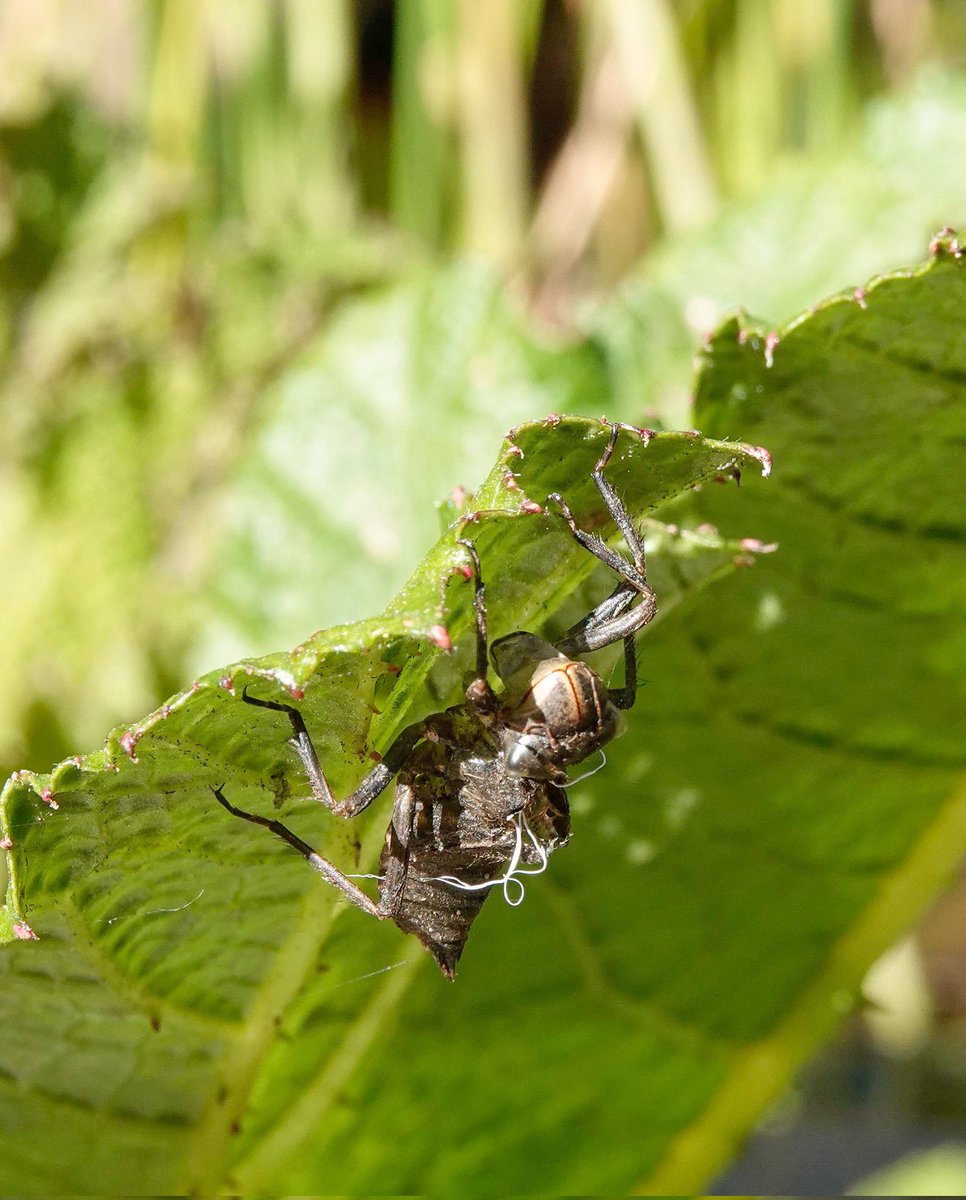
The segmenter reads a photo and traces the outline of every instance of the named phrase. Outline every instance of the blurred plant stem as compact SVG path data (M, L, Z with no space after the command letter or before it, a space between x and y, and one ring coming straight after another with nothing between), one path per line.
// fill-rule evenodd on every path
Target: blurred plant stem
M852 46L852 24L855 6L852 0L814 0L806 6L792 0L771 0L778 53L778 68L784 85L783 110L792 118L791 135L803 151L816 156L825 155L839 145L855 111L849 81Z
M912 72L921 62L934 37L934 8L930 0L870 0L870 23L882 49L884 73L892 85L901 85L907 82Z
M351 12L348 0L285 0L288 71L294 114L295 194L310 223L319 228L346 228L355 209L355 188L349 168L346 132L349 112L348 91L353 75Z
M208 67L206 21L207 0L164 0L160 12L147 115L148 146L154 156L175 168L190 171L197 160L208 79Z
M458 0L457 73L457 123L461 152L461 245L472 253L482 255L504 268L520 253L529 205L529 181L525 87L523 75L525 29L519 0L489 0L485 5L476 0Z
M714 133L719 169L729 192L750 192L760 187L769 169L773 168L782 143L784 106L782 56L775 52L775 0L746 0L736 8L733 40L719 57L715 74L716 126Z
M806 6L791 0L746 0L736 7L733 37L718 56L715 72L715 138L717 167L729 192L751 195L767 183L779 161L803 152L815 158L827 157L840 146L856 114L855 92L851 76L853 4L848 0L815 0Z
M621 77L615 46L608 44L594 53L595 61L584 70L576 122L549 171L532 227L532 252L541 282L541 309L555 308L557 290L590 244L608 196L624 163L634 118Z
M185 190L197 181L200 145L208 86L208 41L206 23L207 0L165 0L160 7L145 120L145 148L152 167L170 177L175 188ZM152 236L141 248L142 255L150 256L156 269L176 274L183 265L186 229L183 220L176 219L157 225Z
M855 6L853 0L822 0L821 4L813 1L809 6L798 5L798 13L809 12L813 25L813 36L807 40L809 54L806 66L806 123L804 145L806 152L819 156L826 156L840 145L857 112L850 70L852 55L852 28ZM786 7L792 0L785 0Z
M633 103L637 123L651 175L656 202L663 224L669 233L683 232L706 223L716 211L717 194L686 63L682 52L673 7L665 0L600 0L622 69L624 84Z
M401 0L396 9L395 43L393 48L392 121L389 203L392 219L403 230L418 235L430 246L441 244L447 234L455 151L451 130L453 76L452 55L455 11L452 2L440 3L435 0Z

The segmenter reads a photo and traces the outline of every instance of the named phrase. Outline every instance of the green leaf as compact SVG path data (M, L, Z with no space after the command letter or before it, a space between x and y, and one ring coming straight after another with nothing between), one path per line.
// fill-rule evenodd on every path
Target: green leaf
M655 679L700 678L685 698L662 689L649 731L661 750L651 787L688 789L699 798L679 856L656 859L636 897L660 913L665 951L651 937L638 941L639 959L606 956L609 978L634 995L666 996L660 1006L722 1039L721 1077L639 1179L645 1191L699 1191L728 1160L761 1108L776 1097L795 1068L854 1003L866 968L916 917L955 869L966 847L966 706L964 702L966 587L966 481L959 462L966 429L966 276L957 242L938 238L930 262L835 297L770 336L739 319L724 324L705 351L697 395L697 417L706 429L766 438L777 462L774 486L748 492L745 509L758 536L781 543L781 553L761 563L752 588L728 579L715 592L715 605L695 607L684 630L676 613L647 657ZM727 513L712 490L704 492L700 506L713 522ZM603 919L585 908L583 919L596 946Z
M364 1059L375 1063L403 995L416 981L424 999L442 995L423 954L395 931L352 912L280 843L222 812L210 792L219 783L240 806L281 811L346 869L372 870L383 835L391 796L359 822L341 823L303 801L305 782L287 745L285 722L239 703L240 690L249 683L264 697L297 697L336 792L349 788L364 774L370 749L384 749L399 726L459 699L461 676L471 657L471 591L461 569L466 555L449 529L383 617L321 632L294 650L207 674L141 723L114 731L103 751L61 764L49 777L20 772L7 783L0 804L9 871L2 988L0 1118L11 1143L1 1168L8 1189L216 1191L235 1179L266 1188ZM466 527L483 557L493 633L548 623L577 587L595 587L593 558L576 545L560 517L535 510L554 489L565 493L580 523L595 529L607 518L589 474L609 434L601 422L567 418L518 427L471 505L479 517ZM661 433L646 437L623 433L609 475L637 515L736 468L765 464L763 451L688 434ZM652 525L668 551L654 564L653 579L669 602L730 567L739 548L706 531L684 534ZM511 955L532 952L534 926L508 957L512 979L527 979ZM460 648L455 657L439 653L439 626L446 626ZM59 1129L57 1154L50 1153L51 1127Z
M613 745L607 769L574 792L575 841L529 891L525 913L487 909L452 992L425 972L406 987L404 957L385 950L386 981L359 1002L321 982L308 989L262 1066L236 1154L233 1180L245 1188L430 1191L697 1192L724 1166L763 1110L836 1023L856 1005L867 966L909 926L954 869L966 845L962 684L964 580L960 540L936 522L966 513L954 448L964 428L962 262L945 252L927 267L842 296L779 332L779 343L729 322L708 349L698 388L698 418L713 429L778 445L776 478L765 487L749 477L740 508L743 527L782 548L747 576L737 572L717 585L709 602L679 605L644 641L641 660L648 679L625 737ZM712 522L733 526L735 496L712 486L694 499ZM334 1013L341 1002L355 1015L348 1036Z
M222 782L237 801L270 812L274 796L299 833L343 862L374 862L389 800L356 830L282 794L299 783L272 715L257 721L213 675L183 697L174 716L146 721L130 762L116 733L107 755L55 771L56 813L37 796L44 779L12 781L3 795L4 828L14 837L12 908L26 899L40 940L3 949L1 1115L10 1148L1 1169L8 1190L149 1189L344 1191L696 1192L706 1185L803 1060L857 999L866 967L912 922L952 870L966 847L963 528L966 494L957 454L966 432L963 262L948 237L926 266L844 294L769 336L746 320L726 323L706 350L696 394L704 428L769 444L779 469L765 487L746 471L741 494L711 485L672 503L662 517L734 528L737 500L742 528L782 550L690 602L692 584L722 575L735 550L707 529L681 536L652 525L650 570L665 613L640 646L647 685L606 769L573 792L574 838L516 911L491 901L475 929L454 988L393 928L346 909L284 848L212 807L206 784ZM468 649L466 583L447 573L462 561L445 537L392 609L375 622L328 631L296 654L239 666L261 672L266 690L304 687L307 717L338 790L350 786L402 722L453 701ZM599 426L569 422L554 431L531 426L516 439L525 456L503 456L473 506L501 510L473 526L490 579L495 631L566 620L604 586L555 519L520 509L560 485L589 526L601 510L588 476L603 436ZM706 442L663 433L646 447L627 438L620 484L640 513L660 484L654 450L704 448ZM454 660L427 641L433 624L447 625L460 650ZM64 1150L50 1162L50 1129ZM561 437L567 462L549 449Z

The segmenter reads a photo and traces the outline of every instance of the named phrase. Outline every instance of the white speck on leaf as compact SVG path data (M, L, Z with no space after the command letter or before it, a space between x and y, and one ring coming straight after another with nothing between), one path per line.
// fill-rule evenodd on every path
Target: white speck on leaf
M652 861L658 853L657 847L651 842L644 839L634 839L628 845L626 851L626 860L632 865L644 865Z
M760 632L766 632L783 622L785 618L784 610L779 598L775 593L769 592L761 597L755 619L755 628Z
M689 815L700 801L700 794L696 788L683 788L669 796L665 804L665 819L668 826L673 829L681 828Z

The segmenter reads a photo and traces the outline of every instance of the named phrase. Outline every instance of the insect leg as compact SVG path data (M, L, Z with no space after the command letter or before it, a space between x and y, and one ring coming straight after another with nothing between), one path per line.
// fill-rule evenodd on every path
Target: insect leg
M611 690L611 699L618 708L629 708L633 704L636 691L636 657L634 634L650 622L656 614L656 598L646 579L644 543L622 501L604 473L616 445L620 427L614 424L610 438L593 471L594 482L630 551L630 561L609 548L601 539L580 529L566 501L556 492L549 497L559 508L575 539L618 575L621 581L613 593L563 635L555 645L566 655L576 655L602 648L620 639L624 641L625 687ZM633 605L638 597L641 603Z
M466 539L456 539L469 553L473 569L474 587L474 606L476 626L476 678L485 680L487 675L488 634L484 587L479 556L474 544Z
M613 453L620 427L614 424L609 441L593 471L593 479L609 511L623 536L632 556L630 561L609 548L601 539L580 529L566 501L557 492L547 498L558 506L575 539L618 575L621 581L613 593L588 615L566 632L556 644L565 654L579 654L598 649L631 635L651 621L656 613L656 598L646 579L643 541L618 495L603 473ZM641 603L632 607L636 597L641 597Z
M299 852L313 868L329 883L337 888L355 905L371 915L381 919L384 915L378 906L362 890L331 863L298 837L281 822L239 809L229 802L224 796L222 786L212 789L216 799L232 815L267 828Z
M404 785L398 789L388 833L388 851L384 875L380 889L381 898L379 906L381 915L391 918L399 910L409 865L409 847L414 815L414 804L411 789Z
M488 660L488 634L484 587L479 556L474 544L467 539L456 539L468 551L472 564L474 584L474 606L476 630L475 665L475 674L466 691L466 701L485 724L491 724L498 706L496 698L487 678Z
M298 709L291 705L249 696L246 688L242 694L243 701L251 705L285 713L291 722L293 735L289 740L303 764L314 798L339 816L351 818L363 812L385 788L404 764L423 734L423 723L407 727L397 737L379 763L361 782L354 791L341 800L336 800L326 779L302 716Z
M630 709L635 702L638 684L637 679L637 669L636 648L634 634L624 637L624 688L609 688L610 701L619 709Z

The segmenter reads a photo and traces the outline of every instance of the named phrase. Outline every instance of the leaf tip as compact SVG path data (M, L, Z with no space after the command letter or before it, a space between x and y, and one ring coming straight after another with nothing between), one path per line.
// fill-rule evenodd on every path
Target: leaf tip
M740 540L739 544L741 549L746 552L753 555L770 554L778 550L779 546L777 542L766 543L759 539L750 537L747 537Z
M503 452L503 460L505 461L514 457L521 458L525 457L524 451L515 441L515 440L523 426L519 425L513 427L505 434L504 441L506 448Z
M956 258L961 258L964 249L960 246L956 230L951 227L946 226L933 237L929 244L929 252L930 256L937 259L949 254Z
M748 456L758 461L761 467L761 474L763 478L769 477L772 471L773 464L773 460L770 452L765 447L748 445L744 448Z
M774 361L774 354L775 350L779 344L780 338L777 332L771 331L766 335L764 343L764 355L766 368L772 368Z
M441 625L437 624L430 627L428 634L430 640L441 649L445 651L451 650L453 645L451 637L447 629Z
M138 763L138 758L136 754L136 748L140 735L133 730L127 730L119 740L119 744L126 755L130 758L132 762Z

